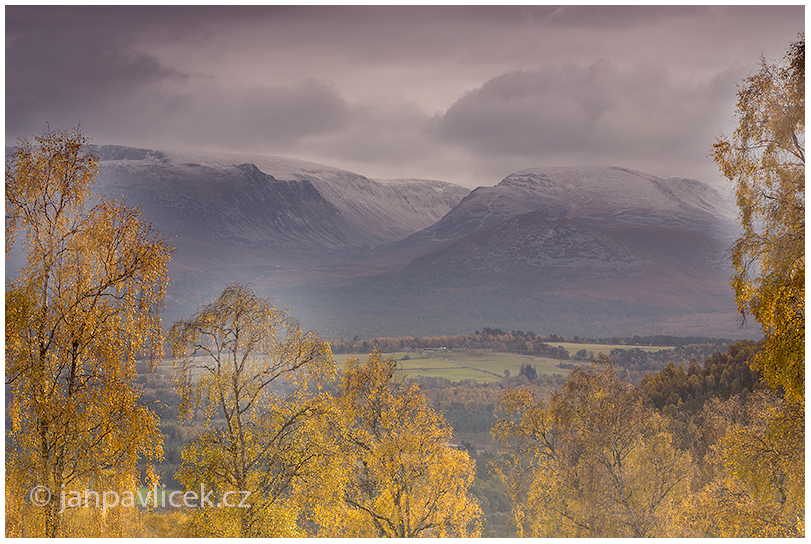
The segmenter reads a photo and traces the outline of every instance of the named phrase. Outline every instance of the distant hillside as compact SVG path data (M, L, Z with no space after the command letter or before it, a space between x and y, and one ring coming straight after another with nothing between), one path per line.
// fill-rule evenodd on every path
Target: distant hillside
M680 178L663 178L616 167L532 168L511 174L494 187L481 187L474 190L457 206L437 223L413 235L408 242L451 240L518 215L534 211L543 211L587 224L599 226L655 226L671 228L675 227L727 236L731 234L731 220L735 216L721 195L707 185L695 180Z
M179 225L193 220L192 214L205 212L214 232L198 232L202 235L213 234L233 238L237 241L270 243L293 253L305 250L373 246L398 240L437 221L468 194L469 190L446 182L423 180L409 180L378 182L352 172L292 159L268 156L156 151L114 146L99 146L97 150L102 160L98 185L108 193L122 192L134 204L139 205L159 223L166 221Z
M729 279L731 272L728 253L734 226L727 203L712 189L698 181L675 178L663 179L617 167L533 169L512 174L494 187L476 189L435 224L377 252L377 262L389 261L391 268L335 286L322 283L306 287L320 310L311 317L315 323L345 334L394 334L406 330L413 334L451 333L493 322L511 328L586 335L669 334L708 334L737 337L747 332L739 330ZM302 309L307 307L305 290L297 290ZM347 317L347 323L336 324L338 313Z
M198 304L207 301L229 281L253 282L271 276L278 282L299 284L314 276L321 277L325 268L329 275L375 247L398 240L435 222L467 195L470 190L445 182L430 180L399 180L380 182L336 168L281 157L162 151L115 146L101 146L94 148L101 159L97 188L109 197L124 198L129 205L141 207L142 215L153 223L177 249L169 267L174 286L170 290L166 314L173 319L195 310Z
M487 325L571 336L692 335L738 338L757 334L739 327L729 281L728 249L734 233L733 215L723 198L699 181L655 176L614 167L528 169L510 175L494 186L470 190L440 181L403 179L382 181L332 167L280 157L152 150L116 146L96 147L101 159L98 190L138 207L177 249L170 264L171 285L164 314L167 323L190 314L217 294L230 281L239 280L286 306L310 328L318 328L330 337L458 334Z

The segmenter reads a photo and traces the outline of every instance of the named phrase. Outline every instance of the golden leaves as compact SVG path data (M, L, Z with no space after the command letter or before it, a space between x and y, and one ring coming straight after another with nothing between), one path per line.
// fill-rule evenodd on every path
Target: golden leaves
M648 404L637 389L616 379L612 367L595 367L589 370L578 368L572 371L562 392L553 394L548 401L539 400L527 389L509 392L502 399L510 419L503 419L494 427L493 435L506 451L498 469L513 504L517 532L526 536L670 536L676 509L672 506L687 490L690 460L688 455L676 449L666 423Z
M36 140L36 147L23 140L6 162L6 234L10 245L19 231L26 236L26 265L16 280L7 281L6 382L10 387L12 422L10 456L29 469L20 474L26 485L47 485L53 494L67 486L102 480L116 486L132 484L128 481L140 457L158 458L162 455L157 416L141 404L133 383L136 352L145 347L158 354L162 337L157 313L167 281L166 264L171 253L158 234L140 220L137 213L115 202L102 202L86 212L98 159L88 152L86 139L79 130L47 132ZM34 526L28 525L32 535L55 536L66 534L68 517L52 504L41 511L42 519ZM111 472L116 478L101 478Z
M447 444L451 437L450 429L439 414L433 411L415 385L408 387L394 378L396 363L392 358L384 359L374 351L363 364L356 359L348 361L342 377L341 394L336 400L343 418L341 448L347 473L344 490L345 513L331 519L333 536L366 536L411 538L421 536L477 536L480 531L480 510L468 492L474 473L473 464L466 452L453 449Z
M320 433L314 432L329 411L328 396L310 394L308 387L312 380L318 385L335 372L330 345L311 332L304 332L294 318L241 284L230 284L218 298L187 320L176 323L168 336L176 356L176 378L183 403L180 410L186 414L201 405L206 411L205 431L182 450L183 463L177 476L189 490L205 485L219 493L250 491L250 508L202 508L192 514L188 536L302 536L297 524L299 506L293 491L300 480L313 477L320 459L334 452L326 451Z
M762 60L760 71L746 79L738 94L737 113L739 124L731 139L719 138L713 146L713 157L725 176L736 184L736 197L743 233L733 246L732 259L736 273L731 280L741 314L750 312L761 325L767 340L766 347L755 363L773 387L784 387L789 399L804 403L804 215L805 187L804 152L804 35L792 45L782 65L771 65Z
M718 447L724 462L724 477L708 485L688 512L705 531L722 536L797 536L798 526L804 528L804 469L798 459L804 458L804 433L795 423L804 419L805 306L804 283L805 253L804 219L805 185L804 156L804 38L802 34L791 46L782 65L769 65L764 61L758 73L746 79L738 94L737 112L739 124L731 141L719 138L714 147L714 157L725 176L736 183L736 196L743 233L733 246L732 259L736 273L731 280L741 314L750 312L761 325L766 339L765 346L750 363L754 371L759 369L769 386L785 395L786 403L779 409L760 413L765 426L732 425ZM708 518L699 514L704 508L712 513ZM785 410L794 414L787 419Z
M698 535L741 538L762 537L804 537L804 407L796 403L789 403L767 390L749 395L744 399L734 397L725 401L713 400L702 409L709 424L720 437L712 447L709 456L717 474L689 499L684 510L683 526L693 529Z

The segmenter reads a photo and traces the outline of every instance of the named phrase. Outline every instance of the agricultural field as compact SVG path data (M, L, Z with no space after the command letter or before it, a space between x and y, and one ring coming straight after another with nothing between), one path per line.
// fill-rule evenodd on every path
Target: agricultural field
M498 382L505 376L505 369L512 376L517 376L522 365L530 364L535 367L538 374L552 374L567 375L569 370L557 366L563 360L520 354L496 352L488 350L424 350L420 352L397 352L384 354L393 357L397 360L399 370L409 378L424 377L445 378L456 382L467 379L484 382ZM366 357L362 355L339 354L335 356L336 362L339 366L352 357Z
M601 354L608 355L615 348L627 350L638 349L647 352L675 349L673 347L557 342L548 344L553 347L562 347L570 353L571 359L564 359L506 352L498 352L488 349L455 349L451 350L429 349L385 353L386 357L392 356L398 361L398 370L408 378L443 378L456 382L464 380L473 380L483 382L497 382L505 376L505 371L509 371L509 376L517 376L522 366L528 364L532 365L539 375L567 375L570 369L559 367L560 363L569 364L588 364L588 361L574 359L574 355L581 350L587 350L590 359ZM353 357L364 359L366 354L335 354L335 360L339 367L347 360ZM161 362L159 372L169 374L173 371L171 359Z

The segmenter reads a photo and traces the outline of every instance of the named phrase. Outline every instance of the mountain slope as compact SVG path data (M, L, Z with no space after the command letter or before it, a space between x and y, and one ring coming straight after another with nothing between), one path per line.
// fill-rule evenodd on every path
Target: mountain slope
M533 169L514 173L492 188L477 188L437 223L377 252L380 263L388 259L389 269L336 285L307 286L310 294L318 299L314 322L335 330L338 314L355 328L339 325L341 334L396 334L404 329L416 334L461 332L486 325L572 334L593 335L708 333L731 336L740 335L728 279L731 272L728 255L729 239L733 229L727 204L716 192L700 182L678 178L664 179L616 167Z
M263 244L303 251L312 248L336 249L361 236L330 202L323 198L311 183L304 181L280 181L262 172L251 163L216 167L190 163L180 165L146 161L104 161L101 166L99 182L105 194L124 196L129 204L140 206L144 215L156 223L162 232L181 243L192 243L200 246L223 243L240 244L248 246Z
M470 190L440 181L412 180L380 182L340 169L281 157L162 151L115 146L102 146L94 148L101 158L97 189L111 198L124 198L128 205L140 207L142 215L161 231L176 249L169 269L175 285L170 291L170 313L174 318L205 300L226 283L235 279L248 282L274 274L284 284L304 282L311 270L327 270L329 276L372 248L400 239L435 222L467 195ZM363 265L349 269L351 275L367 273Z
M333 335L395 336L403 331L416 335L450 334L487 326L584 336L625 336L635 334L698 334L734 337L748 333L739 328L732 293L728 285L729 269L725 243L701 233L685 229L644 226L597 227L539 210L516 216L448 242L398 268L339 284L311 284L285 293L291 303L307 321L330 330Z
M168 170L196 165L208 168L202 173L201 180L213 172L226 170L240 164L252 164L256 169L278 181L310 183L322 198L336 208L342 218L352 229L351 237L343 241L348 246L378 245L398 240L434 223L457 204L469 193L468 189L445 182L426 180L398 180L391 182L379 182L358 174L336 168L288 158L258 155L143 150L116 146L100 146L98 150L103 162L100 181L104 184L109 173L137 164L161 164ZM143 181L159 189L168 190L158 175L153 179L147 175ZM218 197L214 194L200 197Z
M181 246L204 247L209 244L228 243L227 253L240 244L265 253L272 249L280 260L307 256L317 261L346 260L348 250L395 241L435 222L460 201L470 191L445 182L417 180L381 183L350 172L296 160L264 156L168 152L102 145L96 149L101 158L98 186L110 197L125 197L130 205L140 206L144 214Z
M441 182L421 180L376 181L341 169L278 157L159 151L102 145L99 186L109 197L124 197L178 247L169 267L172 280L165 317L169 321L190 314L235 278L286 305L310 327L326 329L331 336L458 333L486 326L597 336L604 335L708 333L735 336L735 308L728 285L727 242L731 228L725 203L715 192L699 182L677 178L665 179L618 168L539 168L513 173L495 186L469 190Z
M413 260L402 270L406 273L428 268L439 277L454 277L466 272L466 277L477 276L481 282L503 283L507 281L532 281L527 275L544 276L545 281L555 277L596 277L606 273L625 276L637 273L645 261L642 255L619 243L598 228L588 226L545 211L536 211L513 217L460 238L437 250Z
M411 236L404 244L415 245L425 242L439 242L451 240L512 217L533 211L544 211L595 226L645 226L676 227L722 235L730 233L729 221L732 214L723 198L710 187L697 181L681 178L662 178L617 167L538 168L520 171L509 175L496 186L477 188L437 223Z

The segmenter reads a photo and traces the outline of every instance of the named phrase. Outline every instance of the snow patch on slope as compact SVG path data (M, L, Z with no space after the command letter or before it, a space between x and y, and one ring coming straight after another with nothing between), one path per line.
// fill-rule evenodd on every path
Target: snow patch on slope
M434 223L466 196L470 190L445 182L430 180L398 180L382 183L352 172L315 163L288 158L265 155L183 151L158 151L116 146L100 146L98 150L107 167L143 169L152 164L152 172L158 164L172 170L183 178L186 170L207 168L212 172L223 172L240 165L251 165L260 173L269 177L266 183L298 182L313 186L321 196L339 211L343 218L357 233L357 246L376 245L399 240ZM211 174L210 179L223 177Z

